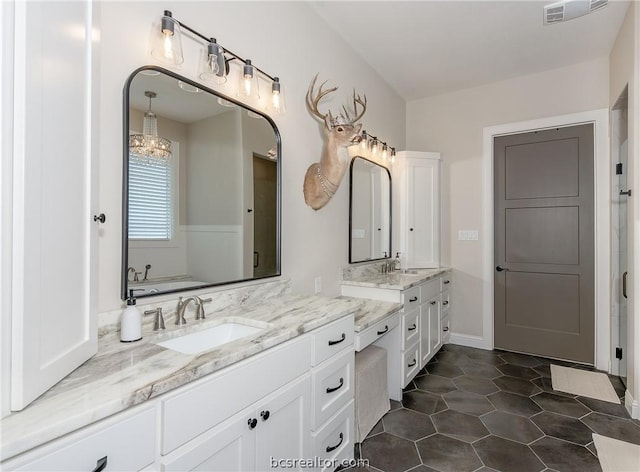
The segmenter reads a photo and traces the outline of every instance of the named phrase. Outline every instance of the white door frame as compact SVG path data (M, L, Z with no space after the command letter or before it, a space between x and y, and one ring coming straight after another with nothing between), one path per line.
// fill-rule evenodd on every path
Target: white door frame
M597 369L611 371L610 338L610 201L610 185L609 110L605 108L596 110L533 120L485 127L483 131L483 223L484 231L483 254L483 340L485 349L493 349L494 345L494 206L493 144L495 137L538 130L594 123L594 173L595 249L594 259L595 281L595 365Z

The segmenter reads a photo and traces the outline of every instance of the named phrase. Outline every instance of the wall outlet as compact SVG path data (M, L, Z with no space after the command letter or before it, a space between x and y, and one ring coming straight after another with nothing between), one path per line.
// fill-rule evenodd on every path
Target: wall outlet
M479 231L477 230L459 230L458 233L458 240L462 241L465 240L465 241L478 240L479 238Z
M314 293L317 294L321 293L322 289L322 278L323 277L319 276L315 278L314 282L315 290L314 288Z
M365 237L365 230L363 229L352 229L352 238L355 239L364 239Z

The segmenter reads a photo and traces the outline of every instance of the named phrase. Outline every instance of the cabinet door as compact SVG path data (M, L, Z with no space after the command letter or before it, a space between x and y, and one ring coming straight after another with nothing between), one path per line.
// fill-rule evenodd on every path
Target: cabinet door
M407 227L403 228L406 238L407 261L409 267L428 268L440 267L440 243L439 239L440 225L440 192L439 185L440 163L439 159L421 158L408 158L406 162L406 221Z
M11 233L12 254L11 289L11 410L20 410L95 353L97 348L97 331L95 315L95 271L98 225L92 221L96 199L97 113L97 43L92 36L99 26L96 20L97 10L90 0L72 2L14 2L13 34L3 31L3 39L14 45L14 61L7 74L13 80L13 103L3 103L2 113L12 117L12 199L8 208L12 214Z
M256 468L260 471L283 469L292 470L284 461L300 459L309 459L311 455L311 377L307 375L297 381L292 383L261 403L255 412L258 423L255 429L256 435Z
M438 303L437 299L431 299L421 306L420 335L420 367L423 368L435 353L433 343L432 345L433 332L432 334L433 326L432 321L434 316L438 316Z
M250 412L237 415L167 456L163 460L162 471L216 471L223 472L255 470L255 443L256 439L255 428L251 428L251 422L255 417L254 413Z

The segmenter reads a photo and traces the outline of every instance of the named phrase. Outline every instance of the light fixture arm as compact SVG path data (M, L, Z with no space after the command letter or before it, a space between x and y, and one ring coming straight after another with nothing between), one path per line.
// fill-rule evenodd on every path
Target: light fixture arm
M181 21L176 19L169 10L164 10L164 17L171 17L181 28L186 30L207 43L211 42L211 37L208 37L199 32ZM247 60L243 58L237 54L226 48L222 46L218 42L218 46L222 49L223 54L227 54L231 56L230 58L225 58L225 64L233 60L238 60L247 66ZM253 64L251 64L254 70L258 72L272 81L275 81L275 78Z

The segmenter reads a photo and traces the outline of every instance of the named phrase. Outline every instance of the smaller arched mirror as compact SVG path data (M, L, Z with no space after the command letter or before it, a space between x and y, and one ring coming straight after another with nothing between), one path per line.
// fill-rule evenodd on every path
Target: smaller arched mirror
M357 156L351 161L350 178L350 209L349 232L349 263L363 262L391 257L391 176L388 169L370 160Z

